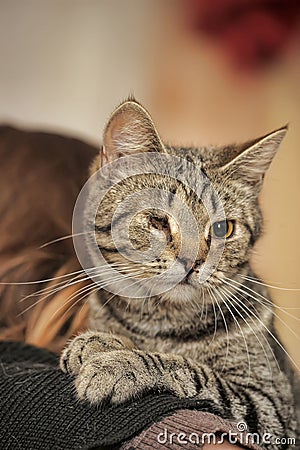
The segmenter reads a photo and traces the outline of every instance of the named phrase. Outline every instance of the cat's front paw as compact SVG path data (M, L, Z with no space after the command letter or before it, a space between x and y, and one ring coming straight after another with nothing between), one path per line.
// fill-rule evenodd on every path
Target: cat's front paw
M132 348L133 344L126 338L116 336L112 334L92 331L87 331L87 332L80 334L70 341L61 354L60 363L61 369L66 373L78 374L83 364L95 355L105 352L109 352L117 350L122 350Z
M100 353L87 360L81 367L75 382L77 391L79 398L87 400L94 404L119 404L138 397L145 392L153 388L156 384L156 378L139 360L140 356L136 352L123 350L116 350L110 352Z
M168 392L182 398L187 397L194 397L197 393L194 373L189 371L189 364L187 360L178 356L154 353L149 353L138 350L116 350L103 353L99 353L90 358L81 366L75 382L77 391L79 398L88 400L92 403L105 404L118 404L126 402L139 397L145 393L154 390L158 392Z
M197 393L197 383L195 383L195 370L186 358L169 354L149 353L134 349L132 342L125 338L106 333L96 332L86 332L72 340L62 353L60 364L61 368L64 372L76 375L75 383L79 398L88 400L92 403L105 404L117 404L126 402L138 397L151 390L169 392L179 397L194 397Z

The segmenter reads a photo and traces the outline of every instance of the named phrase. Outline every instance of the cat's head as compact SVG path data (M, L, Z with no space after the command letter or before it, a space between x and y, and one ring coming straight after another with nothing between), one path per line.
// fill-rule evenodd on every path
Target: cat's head
M230 278L247 266L253 246L261 234L262 221L258 198L265 174L287 130L286 126L267 135L242 144L214 147L184 148L165 145L161 139L148 112L137 102L132 99L121 104L113 113L104 131L103 146L93 166L92 173L125 157L149 153L153 161L161 161L161 171L150 171L145 165L145 171L132 176L127 176L112 187L103 198L95 218L95 230L97 244L106 261L124 274L134 273L136 278L150 278L163 273L175 264L180 282L172 286L165 282L162 297L167 299L188 300L199 296L199 291L215 287L226 277ZM118 245L112 235L111 224L117 208L122 204L126 204L125 212L131 217L126 230L119 230ZM147 252L153 243L153 236L161 237L164 244L163 250L144 261L126 257L126 246L130 246L130 251ZM210 251L219 248L222 241L222 250L208 278L203 282L200 275ZM152 189L168 193L169 202L167 208L163 199L160 203L158 195L148 206L143 204L143 193ZM170 161L174 158L176 169L170 177L164 169L166 154ZM193 217L194 223L187 232L184 208L180 208L180 204L185 205ZM181 253L183 228L192 251ZM130 208L136 208L136 201L125 201L134 194L141 195L141 207L131 213ZM221 202L221 215L214 215L217 202ZM196 195L194 191L196 186L200 186L204 196ZM211 183L211 189L205 190L206 180ZM213 212L210 218L208 208ZM182 182L183 174L187 183ZM212 242L216 242L216 247L212 247ZM183 161L178 166L176 161ZM159 283L164 284L163 278Z

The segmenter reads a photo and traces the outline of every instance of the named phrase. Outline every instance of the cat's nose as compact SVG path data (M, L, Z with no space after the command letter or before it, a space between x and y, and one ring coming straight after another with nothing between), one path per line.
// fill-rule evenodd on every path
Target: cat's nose
M186 272L189 272L193 266L194 262L194 261L190 259L185 257L181 258L177 257L179 258L177 258L180 263L185 267Z
M204 263L204 259L198 259L193 263L193 267L194 269L200 266Z

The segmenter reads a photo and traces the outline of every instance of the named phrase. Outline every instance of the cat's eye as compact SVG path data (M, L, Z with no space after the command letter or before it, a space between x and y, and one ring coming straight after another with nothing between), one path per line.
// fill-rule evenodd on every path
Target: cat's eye
M222 220L224 221L215 222L210 228L210 235L215 237L218 238L229 238L232 234L234 230L234 226L233 221L227 220Z

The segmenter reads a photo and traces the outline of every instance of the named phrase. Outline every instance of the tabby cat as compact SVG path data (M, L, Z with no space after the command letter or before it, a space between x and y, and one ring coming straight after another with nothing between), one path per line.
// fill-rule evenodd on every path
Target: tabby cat
M125 257L116 247L111 235L111 224L114 212L127 195L146 189L158 188L172 193L192 211L198 226L198 252L193 261L186 253L178 262L184 273L181 281L169 289L167 285L162 293L152 295L148 293L147 298L132 298L102 289L89 297L91 309L90 322L91 330L74 338L63 351L61 358L62 371L75 375L78 396L95 404L117 404L130 401L148 391L169 392L177 396L210 400L226 415L237 421L244 421L251 432L268 433L275 437L294 437L296 426L293 393L294 376L287 355L274 330L272 302L266 288L253 273L249 265L250 252L262 232L262 219L258 199L264 176L287 131L287 126L245 144L220 147L182 148L164 145L148 112L132 98L121 104L113 113L104 131L102 148L92 167L92 174L123 157L149 152L153 155L169 155L188 162L188 178L192 180L199 169L210 181L222 204L226 217L211 224L206 206L179 178L146 173L125 178L106 193L94 219L95 239L105 261L124 273L131 271L133 278L148 277L162 273L172 265L178 256L181 243L180 232L172 221L172 201L168 214L158 207L136 215L130 231L130 241L138 251L149 248L149 235L157 230L165 236L165 247L162 253L152 259L140 263ZM209 277L205 281L200 281L201 267L205 264L212 242L220 239L225 242L222 254ZM285 448L280 445L272 444L271 448ZM85 214L94 216L87 208ZM91 255L93 262L97 260L95 255ZM186 170L183 162L181 171ZM97 198L96 185L94 194Z

